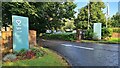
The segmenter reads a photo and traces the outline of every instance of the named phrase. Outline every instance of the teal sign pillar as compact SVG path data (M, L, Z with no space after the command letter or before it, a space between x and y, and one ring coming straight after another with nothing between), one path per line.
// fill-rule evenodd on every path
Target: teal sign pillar
M100 40L101 38L101 28L102 24L100 23L94 23L94 28L93 26L94 30L94 31L96 38Z
M29 49L29 36L28 38L29 34L28 21L28 17L24 17L20 16L12 15L12 19L13 31L13 49L14 51L18 51L22 49Z

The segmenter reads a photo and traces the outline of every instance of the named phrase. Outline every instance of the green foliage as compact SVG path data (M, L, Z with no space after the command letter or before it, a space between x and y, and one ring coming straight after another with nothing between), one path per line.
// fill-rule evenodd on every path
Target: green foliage
M112 28L113 30L113 32L118 33L120 33L120 28Z
M120 43L120 38L111 38L107 40L102 40L98 41L94 40L82 40L82 42L86 43L87 42L91 42L89 43L93 42L91 43L97 43L110 44L116 44Z
M36 58L37 56L38 58L43 56L44 55L40 52L37 52L36 54Z
M72 20L66 19L65 26L61 27L65 30L65 29L69 29L73 30L75 27L73 18Z
M111 22L112 27L120 27L120 13L115 13L117 14L113 15L112 19L111 17L112 22L112 24Z
M81 29L87 29L88 22L86 21L80 21L77 19L75 19L75 24L76 28Z
M44 56L45 52L39 48L35 47L37 48L33 47L35 48L31 48L28 50L23 49L19 51L14 51L14 53L17 57L17 59L22 60L27 59L31 59L35 57L38 58Z
M65 33L67 34L45 34L44 37L46 39L50 39L61 40L72 41L76 40L76 34L72 33L67 33L69 34Z
M105 8L104 2L90 2L90 3L84 7L79 10L79 13L76 20L75 21L76 27L79 29L84 29L88 28L88 5L89 5L89 27L92 27L93 25L93 23L100 22L104 25L103 26L105 25L105 20L106 22L105 18L106 20L105 15L102 10L103 9ZM79 25L79 26L78 27L78 25Z
M32 50L34 52L36 57L38 58L44 56L45 52L44 51L37 48L31 48L31 52Z
M102 38L104 39L108 37L111 37L113 32L112 28L104 28L106 27L102 28Z
M37 33L43 32L42 33L46 31L46 29L54 30L53 29L57 30L57 29L62 27L60 26L63 26L62 20L64 19L62 18L73 18L74 16L74 12L75 14L74 8L77 6L72 2L62 2L64 3L56 2L3 2L2 5L3 7L3 11L2 9L3 13L2 12L3 16L2 14L3 18L3 25L5 25L5 23L9 24L13 24L12 23L11 19L12 15L17 15L29 17L29 29L32 29L37 31Z
M107 41L112 42L120 43L120 38L112 38Z
M45 48L43 50L47 53L47 55L44 55L44 57L40 58L31 59L31 60L19 60L14 62L10 62L8 63L8 62L5 62L1 65L5 67L5 66L18 67L18 66L25 66L25 68L31 68L30 66L32 66L32 68L39 68L44 66L68 66L68 65L65 60L62 59L60 56L53 52L53 51L50 50ZM36 66L38 66L36 67ZM23 67L24 68L24 67Z
M24 49L22 49L18 52L17 52L19 56L23 56L26 52L28 50Z
M93 31L93 29L88 29L85 33L84 37L86 37L84 38L90 40L93 39L94 35L95 35Z

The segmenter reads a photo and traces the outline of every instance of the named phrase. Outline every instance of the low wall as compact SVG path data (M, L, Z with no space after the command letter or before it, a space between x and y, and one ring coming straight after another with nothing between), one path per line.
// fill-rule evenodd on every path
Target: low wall
M7 47L12 48L13 44L12 33L12 31L2 31L2 39L0 41L1 45L2 43L2 48ZM34 30L29 30L29 43L30 47L36 45L36 31Z
M112 38L120 38L120 33L113 33L112 36Z
M12 48L12 32L10 31L2 31L2 40L1 38L2 42L2 47L5 48L3 47L8 47Z
M29 33L29 42L31 48L33 46L36 45L36 31L34 30L30 30Z

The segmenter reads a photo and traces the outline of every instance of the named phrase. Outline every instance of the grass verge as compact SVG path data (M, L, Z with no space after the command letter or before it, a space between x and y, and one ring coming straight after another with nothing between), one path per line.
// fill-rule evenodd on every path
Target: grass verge
M120 38L112 38L110 39L105 41L105 40L96 41L92 40L81 40L81 42L86 42L95 43L99 43L112 44L120 44Z
M54 52L46 48L43 48L43 49L47 54L40 58L33 59L27 60L20 60L13 62L7 62L3 63L3 66L68 66L68 64L65 60L64 61L62 57L58 55Z

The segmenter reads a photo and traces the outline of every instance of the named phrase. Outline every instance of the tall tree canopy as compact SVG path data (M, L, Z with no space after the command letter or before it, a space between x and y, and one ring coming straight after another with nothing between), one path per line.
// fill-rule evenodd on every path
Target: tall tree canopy
M74 8L77 6L72 2L61 2L63 3L59 2L4 2L2 3L3 11L2 9L3 13L3 25L7 24L5 23L11 24L12 15L16 15L25 16L29 17L29 23L30 29L33 29L38 31L39 32L45 32L46 29L56 29L56 30L62 26L64 24L61 21L65 18L74 18Z
M75 19L68 20L70 19L65 19L66 23L65 21L65 26L61 27L65 30L68 29L72 30L75 29L74 20Z
M112 27L120 27L120 13L118 12L114 15L113 16L111 19L112 20L112 24L111 22Z
M92 27L93 23L98 23L99 22L103 24L104 26L105 24L105 20L106 22L105 18L106 20L105 15L102 10L103 8L104 10L105 6L103 2L90 2L89 4L79 10L79 14L78 15L76 20L75 18L75 24L77 28L83 29L87 29L88 25L88 5L89 7L89 27L93 28Z

